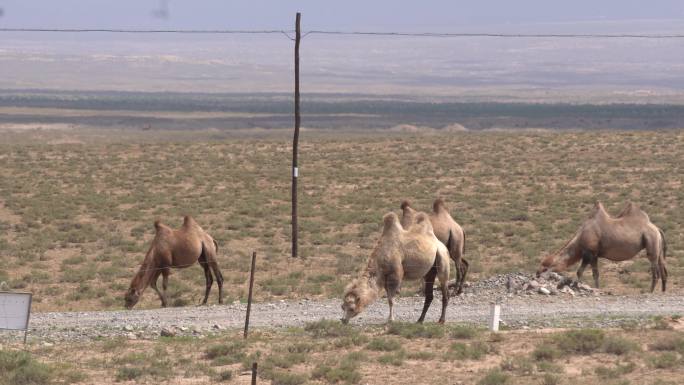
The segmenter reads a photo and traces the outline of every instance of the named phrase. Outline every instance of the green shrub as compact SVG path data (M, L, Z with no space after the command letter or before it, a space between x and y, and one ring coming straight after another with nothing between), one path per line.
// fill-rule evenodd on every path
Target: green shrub
M491 370L481 379L477 382L477 385L504 385L509 383L510 377L508 374L502 372L499 368L496 368Z
M402 366L406 356L405 351L401 350L394 353L385 354L378 357L378 362L384 365Z
M390 326L387 331L388 334L398 335L408 339L421 338L427 338L431 339L436 338L442 338L445 333L445 329L442 325L434 324L404 323L405 322L393 322Z
M541 384L544 385L557 385L561 383L561 378L558 376L554 375L550 373L546 373L542 378Z
M244 341L237 341L232 343L210 346L206 351L206 357L212 360L217 364L223 365L227 365L239 362L245 358L246 354L244 350L246 345Z
M635 363L629 362L624 365L616 364L615 368L604 367L606 366L600 366L595 368L595 372L597 376L603 379L611 379L616 378L628 373L632 372L636 367Z
M610 336L605 338L603 345L602 350L607 353L617 355L624 355L632 351L639 351L639 345L634 342L624 338L615 336Z
M603 331L595 329L579 329L565 332L554 336L554 340L558 347L564 352L578 354L590 354L596 352L602 347L605 337Z
M436 356L436 354L430 351L419 351L417 352L410 352L406 354L406 358L408 359L415 360L428 361L433 360Z
M303 374L293 373L278 370L273 372L270 379L272 385L298 385L306 383L309 377Z
M654 368L661 369L668 369L673 367L677 365L679 360L678 359L676 353L670 352L666 352L664 353L650 357L649 361Z
M462 343L456 342L452 344L446 354L446 358L449 360L461 360L465 359L478 360L485 356L490 350L488 346L484 342L478 341L469 345Z
M377 351L394 351L398 350L402 348L401 342L395 339L383 338L375 338L370 341L366 347L367 349Z
M532 353L533 358L537 361L552 361L560 356L560 351L553 345L548 344L544 343L544 344L538 346Z
M539 361L541 362L537 362L536 366L538 371L540 372L557 373L562 373L565 369L561 366L549 361Z
M332 364L329 362L325 364L320 364L315 367L312 373L312 377L315 379L321 379L326 381L329 383L339 383L356 384L360 382L362 377L358 370L361 362L366 360L366 356L360 352L354 352L347 355L337 364Z
M128 381L137 379L143 375L143 369L136 367L130 367L126 366L118 369L115 377L116 381Z
M479 330L474 327L466 325L457 325L450 328L449 334L452 338L459 339L472 339L478 334Z
M10 351L0 350L0 385L33 385L50 384L54 376L54 371L52 367L34 360L29 353L21 351Z
M217 380L220 382L224 382L231 381L233 378L233 372L229 370L225 370L220 372L216 375Z
M649 349L655 351L677 351L684 355L684 338L678 337L680 338L675 338L669 337L671 338L664 338L660 339L649 345Z
M324 319L319 321L307 323L304 328L304 330L311 334L315 338L345 337L354 336L360 334L352 326L343 324L339 321L327 320Z
M505 371L514 372L520 375L530 375L533 373L534 369L532 362L528 358L522 357L516 357L512 358L507 358L503 359L500 365L500 368Z

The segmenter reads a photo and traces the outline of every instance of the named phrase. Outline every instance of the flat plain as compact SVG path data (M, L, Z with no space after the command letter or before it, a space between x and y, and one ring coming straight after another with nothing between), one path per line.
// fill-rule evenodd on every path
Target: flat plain
M337 135L315 131L303 133L300 149L300 259L290 259L290 177L291 137L277 130L256 135L225 135L209 132L117 132L33 131L6 133L0 148L0 253L5 262L0 268L0 279L16 290L32 290L37 311L121 308L123 295L154 234L153 222L158 219L172 227L180 226L184 214L192 215L218 242L228 301L245 301L250 254L258 252L256 300L336 297L365 262L378 237L383 214L398 210L401 200L408 199L419 209L428 210L434 197L442 197L467 233L466 256L471 262L471 280L509 271L533 271L541 257L565 244L598 199L615 215L629 199L639 204L665 232L670 247L667 261L672 291L680 289L683 251L677 246L682 244L684 135L679 132L465 132L434 134L379 133L363 135ZM601 262L603 287L618 293L637 293L646 290L651 279L645 257L622 263ZM199 303L205 280L198 265L172 274L169 288L172 303L177 306ZM155 307L159 304L154 291L147 291L140 307Z

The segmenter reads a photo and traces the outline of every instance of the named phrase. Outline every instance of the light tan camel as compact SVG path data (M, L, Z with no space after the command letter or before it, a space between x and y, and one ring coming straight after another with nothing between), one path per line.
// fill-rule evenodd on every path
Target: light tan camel
M202 304L206 304L213 281L211 270L216 278L219 290L219 303L222 303L222 294L223 278L218 266L216 258L218 250L218 245L214 239L200 227L194 219L185 215L182 227L176 231L158 221L154 223L156 234L139 270L134 277L125 298L125 307L131 309L139 300L146 287L151 286L156 291L160 298L162 307L167 307L167 302L165 293L167 289L168 278L171 268L184 268L194 265L197 261L204 270L206 283L205 295ZM157 280L161 274L163 278L162 293L157 287Z
M562 271L581 260L582 262L576 274L580 281L584 270L589 263L592 268L592 273L597 289L599 285L598 258L604 258L614 261L624 261L634 258L644 248L651 263L652 282L651 291L652 293L659 277L662 282L662 291L665 291L668 274L665 262L667 246L663 232L651 222L647 214L639 208L636 204L629 202L617 217L611 217L605 210L601 203L597 202L591 215L582 225L572 239L558 251L544 257L537 272L538 276L544 272L549 270L557 272Z
M450 258L454 261L456 269L456 286L455 294L458 295L462 293L465 280L468 270L469 265L467 261L464 257L465 247L465 233L461 227L453 218L450 214L443 200L439 198L433 202L433 210L428 216L432 225L435 236L446 246L450 254ZM413 209L408 201L403 201L401 205L402 213L401 224L404 229L410 228L415 222L415 217L419 212Z
M449 254L445 246L435 237L429 220L425 214L417 214L416 223L408 232L402 228L396 213L388 213L383 217L384 227L380 238L368 261L367 266L362 275L347 286L344 293L342 308L344 312L342 322L346 323L361 312L371 303L378 298L380 289L384 288L387 294L389 309L388 323L393 320L393 297L399 293L400 286L403 280L426 279L424 308L418 321L422 323L433 298L433 288L435 277L439 278L442 294L442 309L439 322L444 324L448 300Z

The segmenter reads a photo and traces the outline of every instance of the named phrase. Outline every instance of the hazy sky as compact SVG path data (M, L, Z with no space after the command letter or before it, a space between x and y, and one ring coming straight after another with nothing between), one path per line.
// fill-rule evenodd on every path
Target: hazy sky
M168 18L158 17L164 0L0 0L4 15L0 19L0 26L5 27L157 28L162 27L189 28L262 29L260 28L292 29L294 12L303 12L303 29L345 29L419 31L423 30L450 31L469 30L516 24L576 22L616 20L682 20L684 25L684 1L680 0L448 0L353 0L335 1L313 0L292 1L272 0L167 0Z

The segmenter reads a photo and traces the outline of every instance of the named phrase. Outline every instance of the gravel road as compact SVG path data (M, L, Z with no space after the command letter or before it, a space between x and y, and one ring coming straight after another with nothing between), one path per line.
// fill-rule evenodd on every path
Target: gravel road
M501 292L494 293L490 292L479 295L470 293L451 299L448 309L447 322L467 322L485 325L489 316L490 304L494 301L501 303L501 316L506 325L516 328L553 327L615 327L627 321L631 322L649 319L656 315L684 314L684 297L677 293L618 296L598 294L584 296L556 295L549 296L534 294L508 295ZM121 311L70 312L58 313L36 313L31 316L29 339L41 341L78 340L101 337L124 336L131 338L153 338L159 335L163 327L182 335L201 335L227 329L242 328L247 305L237 303L229 305ZM303 325L308 322L323 319L337 319L341 317L340 300L295 300L253 304L251 322L252 328L274 328ZM404 297L395 302L395 318L402 321L415 321L420 313L423 301L422 297ZM352 320L352 324L384 324L388 311L386 300L380 299L358 317ZM433 322L438 320L441 300L437 294L425 322Z

